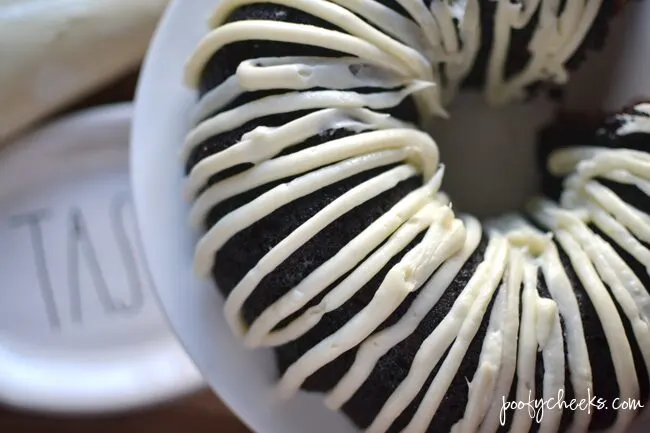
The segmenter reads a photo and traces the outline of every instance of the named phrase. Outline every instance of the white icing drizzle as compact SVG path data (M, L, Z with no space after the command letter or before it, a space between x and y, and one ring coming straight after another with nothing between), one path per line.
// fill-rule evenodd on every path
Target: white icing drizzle
M518 378L515 401L528 401L530 395L535 396L535 372L537 348L537 339L535 326L537 321L536 316L537 293L536 289L537 279L537 267L531 261L524 261L522 303L519 342L517 360L517 374ZM528 431L532 422L530 415L525 411L515 411L510 432Z
M460 431L476 432L491 402L491 398L495 391L496 384L501 366L505 341L503 333L506 329L504 322L507 318L507 314L515 313L517 315L516 311L506 310L508 298L504 283L499 289L492 311L487 332L483 342L477 369L469 385L468 399L463 418L452 427Z
M619 116L626 122L616 131L616 134L623 136L631 134L650 130L650 103L641 103L634 106L634 111L640 115L630 114L623 114Z
M546 402L556 397L564 390L564 342L557 303L552 299L540 297L537 291L539 273L544 262L544 255L552 245L549 236L534 229L529 223L517 216L507 216L500 221L501 228L507 236L512 246L520 248L523 254L523 261L515 262L522 267L525 300L523 308L528 310L524 313L529 321L526 327L522 327L522 336L526 335L530 344L522 349L527 357L531 360L533 343L530 332L533 326L537 334L535 352L541 351L544 364L544 371L542 395ZM559 407L546 410L540 424L540 432L556 432L561 419L562 411ZM535 394L534 379L530 379L537 360L530 363L520 362L521 377L529 380L522 385L519 381L518 396L526 393ZM515 417L511 431L518 431L523 428L527 430L529 422L520 415ZM533 384L529 387L525 384Z
M569 211L563 210L548 202L541 202L535 215L541 223L553 230L559 243L569 257L572 265L591 301L602 325L609 346L620 394L620 399L638 399L638 383L629 343L626 338L620 338L626 334L622 323L612 299L600 278L589 256L588 251L582 248L579 242L572 233L583 222ZM623 431L629 424L634 414L630 411L619 411L616 421L609 431Z
M449 285L477 247L482 235L481 227L478 221L470 217L465 217L467 236L463 248L459 251L442 266L422 289L416 300L402 318L393 326L375 334L361 344L354 363L345 375L327 396L326 405L332 409L338 409L351 397L353 393L369 376L374 366L383 355L410 335L417 327L425 316L435 305Z
M369 85L376 87L389 89L410 85L413 80L363 62L356 58L343 58L339 59L308 57L284 57L282 58L261 58L243 61L238 67L236 73L221 84L210 91L201 99L193 118L193 123L196 124L217 110L221 109L245 92L274 89L278 87L293 90L303 90L318 87L337 89L351 89Z
M457 93L463 81L470 72L473 66L480 47L480 32L481 28L479 0L466 0L462 2L449 3L443 2L433 2L431 6L436 8L446 7L450 8L449 15L453 21L455 18L458 22L460 39L459 44L456 44L457 50L454 55L450 57L449 61L443 63L445 79L442 96L445 103L449 104Z
M389 239L337 286L328 293L319 304L307 310L284 329L274 332L272 336L274 345L281 344L294 340L305 333L319 322L324 315L340 307L352 297L358 289L364 286L372 276L379 272L386 265L388 260L401 251L421 232L434 223L448 208L439 206L433 202L423 207L400 227ZM251 346L256 346L255 335L252 328L247 340Z
M457 251L458 244L464 242L465 234L463 224L455 218L448 206L434 206L430 209L423 208L422 217L431 217L430 227L421 242L407 253L403 259L389 271L368 305L349 321L333 334L317 344L292 365L288 369L279 384L280 393L286 396L295 392L306 378L344 352L354 347L360 343L385 320L390 316L409 294L419 289L422 285L440 265ZM355 272L372 275L382 268L377 267L368 272L361 265ZM370 261L377 256L384 258L385 253L381 249L367 261ZM400 249L406 248L409 242L404 242ZM391 247L390 240L385 246ZM394 237L399 238L399 230ZM406 229L411 228L405 225Z
M238 195L275 181L280 183L227 214L209 228L197 245L195 264L197 273L206 278L216 265L216 254L233 236L287 204L363 172L382 167L395 166L356 185L311 216L264 255L235 286L226 299L225 313L229 326L250 348L283 346L306 334L326 316L347 303L396 256L406 253L386 274L370 301L347 322L305 352L286 371L277 386L281 398L294 394L308 377L353 348L358 348L354 363L325 397L326 406L338 410L356 394L383 357L419 327L477 250L484 230L474 217L454 215L449 198L440 189L444 172L434 140L411 125L378 111L397 107L405 98L413 96L423 117L447 115L443 107L451 100L472 67L480 45L480 0L433 1L428 9L422 1L396 0L411 17L407 18L374 0L270 0L275 4L301 10L341 30L278 21L250 20L225 23L231 12L256 0L221 0L209 22L211 29L187 63L186 82L195 87L206 64L216 51L233 42L262 39L330 49L344 54L339 58L305 57L264 57L242 61L235 73L201 98L180 155L186 160L206 140L268 116L309 111L280 126L257 125L231 146L202 159L191 168L185 192L193 204L189 219L200 228L214 207ZM424 395L404 432L427 431L483 322L487 324L476 369L468 380L466 408L451 431L491 433L498 429L502 396L507 396L517 374L516 400L526 401L536 392L535 371L538 350L545 365L541 392L546 400L564 390L566 361L576 398L586 398L593 381L579 305L557 248L563 248L595 308L607 338L621 398L638 398L639 388L631 351L615 301L631 325L646 364L650 368L650 294L615 249L588 228L592 222L629 254L649 269L650 215L631 206L597 180L602 178L633 186L650 196L650 155L640 151L574 147L553 152L548 165L554 175L568 176L560 207L541 200L532 204L532 217L550 233L543 233L520 217L507 217L491 223L484 255L444 318L420 345L405 377L388 398L366 431L385 432L422 391ZM488 101L497 104L517 99L526 87L539 79L567 80L564 64L582 42L603 0L569 0L560 14L560 0L525 0L514 6L510 0L497 0L495 34L486 87ZM423 186L412 191L266 309L248 326L242 321L242 308L264 278L338 218L416 175L423 177ZM530 45L531 59L525 69L507 80L503 77L512 31L524 28L539 9L540 21ZM650 104L640 104L635 113L626 115L618 134L650 133ZM290 153L283 152L327 131L344 129L355 133ZM539 432L553 433L559 428L562 410L546 410ZM527 431L532 422L527 411L516 411L513 417L511 432ZM286 91L236 105L232 102L245 93L281 89ZM571 432L585 431L591 418L587 411L575 411ZM634 414L621 410L609 432L622 432ZM381 327L411 294L414 299L405 313L389 326ZM252 166L211 185L213 176L243 164ZM551 298L541 297L537 286L542 275ZM354 89L372 87L380 90L362 95ZM412 248L406 249L420 234L423 238ZM279 329L279 324L291 316L293 320Z
M221 113L201 123L188 134L185 144L182 150L182 157L186 158L191 150L201 142L215 135L241 126L247 122L258 118L288 112L287 107L291 107L292 111L337 107L344 108L356 108L367 107L373 109L382 109L397 106L407 95L429 86L426 82L417 82L399 91L363 95L355 92L328 91L298 92L266 97L233 109Z
M266 41L290 42L321 47L355 56L364 62L391 71L402 76L431 83L435 82L429 62L415 50L381 32L347 10L331 2L319 0L276 0L275 3L282 3L308 11L312 15L326 19L348 33L313 26L277 21L253 20L236 22L219 25L218 19L213 20L216 27L201 42L187 63L186 76L190 85L197 85L199 76L210 56L221 47L237 41L250 40L252 34L263 34ZM434 87L422 88L418 100L424 110L442 115L447 115L438 102L438 90ZM227 10L234 2L223 2L219 10ZM243 1L234 4L249 2Z
M587 225L591 222L621 248L650 270L650 253L641 242L650 240L649 215L622 200L614 191L600 183L598 179L607 179L621 184L634 186L647 195L650 176L650 159L647 153L629 149L573 147L555 151L548 160L550 171L557 175L568 175L561 201L564 209L542 199L531 204L532 214L542 225L554 231L558 241L569 257L598 314L607 338L622 398L638 398L638 384L628 340L619 337L624 333L618 313L611 302L616 301L629 322L640 349L646 368L650 366L649 360L650 350L649 330L650 314L650 296L647 289L611 245L591 230ZM632 114L619 115L626 120L616 133L622 136L637 133L650 134L647 104L639 104ZM620 410L615 424L608 431L624 431L633 416L633 412ZM579 423L581 428L588 426L588 418L580 410L581 419L574 420L574 428ZM580 356L582 368L587 373L588 363L585 346ZM577 346L571 342L572 334L579 338L581 347L583 338L575 332L568 333L570 354ZM577 373L572 370L574 390L584 389L585 383L576 383ZM560 312L566 321L579 316L574 312ZM588 373L586 385L590 386L592 376ZM558 287L553 284L548 284L549 291ZM575 330L573 326L566 326L567 330ZM558 299L559 294L551 294Z
M416 73L422 74L423 77L430 76L428 61L416 50L396 40L380 30L367 23L350 11L332 2L305 0L272 0L273 4L283 5L296 9L309 11L310 15L317 17L330 23L349 34L373 45L405 65L411 70ZM222 3L218 6L210 21L211 28L215 28L223 24L229 13L242 5L254 3L258 0L236 0ZM411 2L417 4L421 3Z
M480 265L444 319L424 341L414 358L408 375L388 399L367 431L372 432L385 431L415 397L436 365L442 361L443 363L418 410L419 415L413 418L410 429L426 423L423 418L433 417L436 407L454 376L453 372L462 360L464 353L479 325L494 291L501 278L508 247L505 238L494 235L490 240L485 255L485 259ZM449 346L453 346L445 361L441 359Z
M424 133L411 129L392 129L381 131L373 131L349 136L291 154L266 161L253 168L213 185L201 193L195 201L191 214L191 220L196 227L200 224L209 210L217 204L236 195L262 185L342 161L341 165L355 158L363 163L368 155L376 153L399 155L404 159L417 164L428 176L432 176L437 165L437 148L431 139Z
M578 305L570 281L562 264L556 245L552 242L548 242L544 251L540 256L540 266L550 293L553 298L557 303L559 312L564 320L567 343L567 348L571 381L574 391L575 398L579 401L590 398L588 390L593 388L592 374L583 326ZM583 431L587 429L591 418L591 411L581 410L574 412L572 431Z
M565 64L580 46L597 15L603 0L569 0L560 12L560 0L522 0L515 2L511 0L497 0L495 23L495 35L487 73L486 97L491 104L504 104L523 98L527 87L537 81L553 80L561 85L568 80L568 73L565 68ZM505 70L512 33L526 27L537 11L539 15L539 22L528 45L530 59L524 69L509 78L505 77Z
M433 418L450 384L462 362L465 354L480 325L489 303L503 275L508 251L508 243L497 234L492 234L490 242L497 244L497 252L493 257L493 262L486 260L488 267L487 277L479 287L478 293L467 312L463 322L447 355L426 393L415 414L404 430L406 432L413 432L425 430ZM416 357L422 353L426 353L433 350L426 339ZM472 278L468 286L473 282ZM413 365L417 365L415 359Z
M485 408L486 413L479 430L479 425L468 426L462 431L469 432L478 431L482 433L496 431L499 425L499 419L502 403L499 398L495 399L491 396L505 396L509 393L515 373L517 360L517 332L519 328L519 314L520 292L523 279L523 255L519 249L513 248L510 252L505 280L507 285L506 291L507 295L505 311L501 328L502 340L500 367L497 371L497 376L495 380L494 391L490 393L479 388L470 387L470 392L475 392L477 396L484 393L484 397L492 400L488 408ZM472 405L468 404L466 414Z
M196 272L206 278L214 264L214 255L225 243L230 237L288 203L352 176L360 172L394 163L404 159L406 153L399 151L386 151L353 158L331 166L311 172L288 183L280 185L263 194L254 200L230 213L210 228L203 238L198 242L196 256ZM407 171L406 175L415 174L411 167L406 166L399 167L400 171ZM398 179L403 177L399 174Z
M428 184L408 195L387 212L375 221L347 245L346 250L342 250L307 277L257 318L250 328L249 333L249 338L253 338L261 333L269 333L278 323L304 306L329 285L355 266L391 234L409 219L419 209L433 197L433 193L439 186L439 177ZM266 345L277 345L274 334L267 334L262 343ZM228 301L238 299L234 290Z
M239 142L225 150L203 159L193 167L188 180L187 190L189 198L194 198L213 174L234 166L247 163L259 164L275 156L288 147L299 143L325 130L340 127L345 127L359 132L369 130L379 130L401 128L407 128L408 125L389 116L375 113L369 110L360 108L344 109L322 109L275 128L261 126L248 133L244 134Z
M546 402L558 396L560 391L564 391L565 373L564 342L557 305L554 300L538 297L537 303L538 317L537 315L538 345L542 351L544 366L543 391L543 397ZM559 427L563 411L558 405L552 408L545 409L544 416L540 424L540 432L549 433L556 432Z

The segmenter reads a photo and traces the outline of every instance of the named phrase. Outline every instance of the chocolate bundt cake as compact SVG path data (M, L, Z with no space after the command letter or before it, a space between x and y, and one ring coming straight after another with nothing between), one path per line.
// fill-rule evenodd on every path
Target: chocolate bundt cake
M559 125L544 132L541 145L548 198L535 200L526 215L509 215L483 224L469 215L456 215L441 188L444 172L434 140L415 126L423 119L446 115L445 107L461 87L481 87L492 104L515 102L541 83L562 84L588 48L599 46L606 23L621 3L607 0L330 0L220 0L210 21L212 31L202 40L187 65L187 83L199 89L200 101L182 151L186 164L192 223L206 231L196 249L196 271L203 277L212 277L226 298L225 313L231 327L249 347L274 347L281 377L277 389L285 397L300 389L326 393L326 406L343 411L358 427L371 432L453 432L623 430L636 413L610 404L616 399L647 401L650 352L649 306L650 180L650 106L644 104L569 135L558 134ZM567 404L544 408L544 417L533 418L527 410L502 410L506 401L561 398ZM609 403L595 409L592 396Z

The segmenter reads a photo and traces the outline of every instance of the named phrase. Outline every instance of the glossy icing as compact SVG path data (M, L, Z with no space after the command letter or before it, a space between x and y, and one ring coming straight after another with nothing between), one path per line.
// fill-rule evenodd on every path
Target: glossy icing
M435 141L412 125L380 112L414 96L422 118L447 115L444 109L471 68L479 46L479 1L433 2L429 9L420 1L396 0L412 17L408 19L373 0L271 0L276 4L298 9L333 24L342 31L277 21L251 20L225 23L231 11L254 0L222 0L209 22L212 30L201 42L187 64L187 83L195 87L209 58L224 45L263 34L267 40L305 44L344 52L341 58L293 57L250 59L241 63L234 74L201 98L180 155L185 158L206 139L266 116L310 109L308 113L276 128L260 124L231 147L200 160L190 171L186 192L193 205L190 218L194 227L202 227L211 208L225 200L270 182L294 176L226 215L206 231L196 247L196 273L207 278L216 265L216 252L234 235L284 205L366 170L396 164L393 168L357 185L324 207L266 253L232 290L224 307L229 326L250 348L279 346L295 340L317 325L324 315L344 305L395 256L423 233L422 240L389 270L370 302L343 326L305 352L285 373L278 384L278 395L289 398L309 376L350 349L358 348L353 365L324 398L328 408L340 409L366 381L381 357L415 331L487 235L483 258L447 314L417 350L408 374L389 397L366 431L385 432L421 391L424 395L404 432L426 432L483 321L488 324L474 376L468 379L467 405L453 432L495 432L499 426L501 402L517 378L516 399L524 401L536 393L536 357L540 351L545 365L541 393L546 400L564 391L566 365L576 398L586 398L594 383L579 305L558 250L564 250L595 308L609 345L621 398L639 398L639 387L631 349L615 304L620 305L648 363L650 359L650 295L613 247L590 230L589 222L608 232L616 243L650 270L650 216L626 203L597 180L603 178L635 186L650 195L650 155L634 150L571 147L558 150L549 157L549 172L568 177L560 205L539 199L530 205L530 216L547 231L541 231L519 215L509 215L483 225L471 216L455 216L449 199L440 190L444 174ZM487 101L497 104L517 99L528 85L540 79L567 80L564 65L586 34L600 6L601 0L570 1L560 13L558 0L530 0L514 5L508 0L497 2L496 31L486 86ZM242 308L261 280L328 225L352 209L416 175L424 182L247 325L241 317ZM532 42L530 64L519 74L506 80L503 75L511 32L526 25L539 8L541 19ZM650 106L641 104L617 132L621 135L650 132ZM279 157L280 152L324 131L346 129L355 133ZM223 108L244 92L285 88L287 92L265 97L231 108ZM405 315L381 331L376 330L411 293L418 293ZM563 410L546 410L539 432L557 432ZM510 431L528 431L533 421L526 411L515 412ZM254 166L211 185L210 177L246 162ZM570 431L585 431L592 414L576 410ZM610 432L622 432L635 414L621 410ZM347 275L314 306L302 309L342 276ZM543 297L537 289L543 276L551 297ZM375 87L372 93L356 93L359 87ZM425 384L435 367L437 372L425 390ZM278 325L290 316L292 321L278 329Z

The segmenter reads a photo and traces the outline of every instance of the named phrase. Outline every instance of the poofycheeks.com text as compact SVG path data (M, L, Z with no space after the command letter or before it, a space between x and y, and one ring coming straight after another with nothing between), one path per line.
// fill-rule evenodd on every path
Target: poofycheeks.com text
M505 424L508 411L527 411L528 415L538 423L542 421L545 411L559 410L586 411L591 414L594 411L605 410L611 408L615 410L638 410L643 408L644 406L640 400L632 399L623 399L617 398L609 402L606 399L595 396L589 388L587 398L566 400L564 389L559 389L557 397L543 398L535 398L530 390L527 400L519 401L507 401L505 396L502 397L502 405L500 413L500 422L502 426Z

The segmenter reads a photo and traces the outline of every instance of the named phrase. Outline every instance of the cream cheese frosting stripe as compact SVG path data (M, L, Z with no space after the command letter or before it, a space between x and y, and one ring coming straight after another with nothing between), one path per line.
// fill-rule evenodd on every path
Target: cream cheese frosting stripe
M241 62L235 73L218 86L208 92L201 98L192 118L192 123L197 124L214 112L224 107L245 92L268 90L280 88L288 90L304 90L318 87L344 90L368 86L390 89L407 86L413 83L413 79L379 68L354 58L284 57L279 58L260 58Z
M253 61L243 61L237 69L236 77L241 86L245 91L281 88L301 90L318 86L337 89L342 89L366 86L393 88L402 85L410 80L395 73L365 64L354 58L346 59L295 57L285 57L268 59L262 58Z
M530 395L536 395L535 371L537 350L538 346L536 332L537 312L536 308L537 296L536 288L537 282L537 265L527 259L523 265L523 283L521 316L517 362L517 375L518 379L515 397L515 401L527 401ZM527 431L532 423L530 415L516 410L510 429L511 432Z
M452 7L451 14L459 23L460 28L459 32L461 40L461 47L458 53L446 62L440 62L444 68L445 82L442 88L442 95L444 104L450 104L458 92L463 81L470 72L480 48L481 43L480 36L481 28L479 0L466 0L465 10L451 5L447 7ZM433 2L432 5L442 5L444 2Z
M403 166L404 176L395 177L395 169L369 180L347 192L320 211L283 240L264 256L258 263L235 287L228 298L226 304L227 317L231 323L236 319L246 297L250 295L262 278L278 266L303 244L337 218L367 200L395 186L398 182L414 175L415 171L410 166ZM323 266L333 273L316 285L307 287L311 294L301 292L299 288L282 298L266 310L251 326L246 336L246 344L254 347L260 345L267 334L283 319L303 306L317 294L315 290L319 287L323 289L342 275L347 267L345 261L355 264L351 257L366 257L358 253L368 253L391 233L383 223L394 230L406 221L398 217L391 221L401 209L409 213L418 209L414 205L423 206L427 197L413 194L396 205L393 212L388 212L385 219L356 238L340 253L341 260L332 259L330 263ZM281 330L266 337L274 339L273 345L281 344ZM373 241L357 247L356 243L361 243L367 239ZM322 275L318 268L315 272L317 276ZM297 319L290 326L299 324ZM343 268L333 268L340 264ZM292 334L292 326L287 331ZM288 342L297 337L293 335Z
M503 346L502 329L506 305L505 283L502 283L497 292L497 296L492 308L487 331L481 349L477 368L472 379L468 384L468 397L463 417L452 427L451 432L465 431L476 432L490 403L495 387L497 378L501 365Z
M226 199L258 186L317 168L326 165L350 158L384 150L402 149L413 164L421 168L428 178L435 173L438 161L438 150L436 145L425 133L412 129L394 129L370 131L330 141L320 145L284 156L261 162L253 168L224 180L216 186L211 186L200 194L196 200L196 209L193 213L193 220L199 223L206 210ZM205 168L199 180L193 183L198 186L208 180L211 174L236 165L229 162L224 163L219 167L219 157L214 157L198 168ZM211 166L214 160L216 167Z
M427 60L418 51L399 42L364 21L350 11L331 2L310 0L270 0L270 3L277 4L301 10L308 10L309 14L322 19L340 28L349 34L372 44L395 60L409 68L411 72L423 77L431 77L431 71ZM235 0L222 3L217 8L210 21L210 26L214 28L222 25L229 14L233 10L243 5L255 3L259 0ZM407 2L414 4L421 4L418 2Z
M426 42L424 32L415 22L399 13L375 0L331 0L331 1L361 16L366 20L385 33L391 35L406 45L414 48L420 53L426 56L430 62L432 58L430 50L431 45Z
M495 372L493 368L487 371L492 375L496 375L493 392L487 392L474 386L474 378L469 392L481 398L486 399L489 406L484 409L486 413L480 425L463 426L462 432L472 432L477 431L481 433L495 432L500 424L500 416L502 401L492 396L505 396L509 394L516 370L519 322L519 307L521 300L521 287L523 280L523 254L518 248L511 248L508 260L508 266L504 280L507 286L505 311L501 328L502 350L499 368ZM464 419L468 417L467 414L470 410L472 403L468 403L465 413Z
M451 309L442 321L424 341L415 356L407 376L388 399L367 431L372 432L384 432L417 395L435 366L442 360L444 354L454 341L460 342L456 347L456 359L450 353L446 359L450 359L453 364L446 364L448 369L462 359L462 352L470 342L464 341L476 332L491 296L501 278L508 246L504 237L493 237L488 244L484 260L454 303ZM428 392L429 399L437 399L440 394L432 394L435 390L434 385L444 388L442 394L448 388L441 383L435 383L435 378ZM435 406L427 404L424 399L418 408L426 407L426 411L435 411ZM441 381L450 381L454 377L442 378L443 367L436 376ZM420 418L427 415L421 413Z
M554 299L540 297L537 289L540 272L544 263L544 254L552 244L548 235L540 232L520 217L508 217L502 227L512 246L520 249L524 255L524 262L519 262L524 276L524 309L528 308L528 312L523 314L529 319L526 327L522 327L522 335L530 332L533 319L537 345L533 346L533 337L529 333L525 339L532 344L521 348L526 359L520 363L523 382L518 382L518 393L535 392L534 385L528 390L525 385L527 378L532 378L529 383L534 384L534 369L536 361L532 354L541 351L544 364L544 371L541 395L547 401L558 396L564 390L565 376L564 340L558 305ZM539 432L554 432L558 429L562 414L561 407L547 408L540 424ZM528 428L528 420L516 415L510 430L514 432Z
M621 394L636 397L639 391L629 345L626 340L618 342L615 334L623 332L617 311L610 306L608 314L603 311L610 298L603 283L607 285L632 326L633 333L639 345L647 369L649 365L648 316L650 312L648 291L629 267L609 244L589 230L586 224L591 221L605 233L624 250L649 269L649 252L638 240L648 241L650 217L642 211L625 202L611 190L598 182L596 178L602 178L637 187L647 195L646 183L650 176L650 160L647 153L628 149L618 149L575 147L555 151L549 159L549 169L557 175L568 175L561 202L572 211L562 210L548 201L537 201L531 205L532 214L540 223L554 230L557 238L573 262L576 270L595 307L608 339ZM619 131L624 131L623 135L637 133L650 133L650 124L645 121L647 113L641 108L642 115L626 114L626 121ZM585 347L581 356L584 374L576 374L574 365L572 372L573 387L577 391L585 388L585 383L576 383L576 378L584 376L589 387L591 382ZM608 431L623 431L633 414L626 411L620 411L616 422ZM578 419L574 419L574 432L587 427L588 421L583 411L577 411ZM567 320L578 317L575 313L566 312L561 315ZM568 351L575 350L576 344L569 341ZM549 281L548 286L550 290L558 287ZM568 330L575 330L574 326L567 326ZM583 339L576 335L583 347ZM567 333L570 340L573 333ZM618 331L612 331L614 325Z
M188 157L191 150L203 141L217 134L234 129L256 118L294 111L328 108L362 108L381 109L395 107L405 98L411 94L430 85L424 82L416 82L398 91L369 94L359 94L355 92L343 92L330 90L307 92L296 92L275 96L269 96L219 114L198 124L188 135L180 154L184 159Z
M610 350L621 399L638 399L638 383L629 343L626 338L620 338L626 334L623 325L613 302L588 255L583 249L580 244L565 227L576 224L579 219L572 215L567 211L556 208L552 203L542 202L535 216L540 222L553 230L559 243L570 258L573 267L584 287L594 307L603 328ZM633 412L619 410L616 421L609 431L615 432L622 431L626 428L634 414Z
M206 157L194 166L189 175L188 183L186 187L188 198L193 199L207 182L212 175L232 167L246 163L259 164L274 157L282 151L326 130L344 128L360 132L368 130L377 130L406 128L410 126L387 115L378 114L366 109L355 108L351 109L338 109L334 108L320 110L275 128L265 127L258 127L242 136L239 142L223 151Z
M450 209L446 206L432 205L430 209L424 206L422 218L432 218L427 222L430 226L421 242L407 253L399 263L390 269L368 305L337 331L317 344L288 368L278 385L280 395L287 396L298 390L303 381L320 368L345 352L359 344L366 338L385 320L394 312L409 294L417 290L440 265L458 250L458 245L464 243L465 231L462 222L454 217ZM354 271L350 278L367 278L379 271L389 259L383 250L392 247L390 240L363 264L379 261L382 265L371 268L369 273L362 265ZM401 251L409 244L410 240L402 241L399 230L392 239L401 244L396 251ZM419 227L409 227L408 223L403 228L414 233ZM337 293L331 292L328 296L336 297Z
M341 138L327 143L267 161L210 187L200 194L196 200L191 211L191 221L198 228L211 208L227 199L262 185L313 170L327 165L357 158L362 158L366 155L392 150L399 151L403 158L413 163L430 177L435 171L437 164L437 148L427 134L411 129L391 129L391 130L367 132Z
M565 323L565 328L567 344L567 357L569 361L569 371L575 398L579 401L585 399L585 401L589 399L588 389L593 389L593 380L583 325L578 304L569 279L560 260L559 252L554 242L548 242L540 257L541 267L550 294L557 303L559 312ZM576 432L587 430L591 417L591 411L575 411L571 431Z
M586 264L580 278L586 290L598 287L602 301L609 298L604 282L630 322L634 336L638 342L646 368L650 367L649 359L650 351L649 329L650 297L646 288L610 244L589 230L586 224L591 222L649 270L648 251L638 240L648 241L650 216L625 202L610 189L602 185L596 178L603 178L634 186L647 195L645 182L650 178L650 159L646 153L629 149L583 148L578 147L560 150L550 157L549 163L557 174L570 174L561 200L571 211L563 211L547 201L538 201L533 206L533 215L547 226L555 230L559 238L564 240L566 250L574 259ZM621 393L638 397L638 386L629 346L625 340L622 347L610 346ZM628 120L619 131L625 127L625 134L640 133L650 134L650 124L644 121L645 116L626 115ZM609 431L623 431L632 414L620 410L617 422ZM605 324L604 312L599 312L599 319ZM632 369L625 379L621 377L626 369ZM615 332L607 333L609 345ZM615 310L606 315L619 318ZM627 382L624 390L621 381ZM588 155L583 161L578 157ZM591 292L590 298L596 295Z
M434 223L435 219L443 208L432 202L426 205L396 231L381 247L362 263L347 277L337 286L328 293L319 304L309 309L283 330L274 332L274 337L282 342L292 341L305 333L319 322L325 314L330 313L344 304L376 274L382 269L393 256L403 250L421 232Z
M429 11L420 1L397 0L402 7L409 12L416 25L388 8L373 1L361 3L357 0L272 0L272 3L293 7L330 22L350 34L315 27L282 22L252 21L224 23L229 13L242 5L254 3L254 0L237 0L226 2L221 2L209 21L212 31L202 40L187 66L188 84L196 85L199 75L210 55L226 44L247 38L254 26L256 31L264 31L265 39L314 45L339 51L344 47L349 53L367 61L378 62L377 51L393 56L393 65L385 59L379 64L389 70L397 70L401 75L408 76L408 72L398 66L406 63L418 79L433 82L440 86L438 68L431 68L432 63L440 64L448 58L453 66L446 71L453 93L461 79L468 73L479 46L478 34L479 12L478 0L469 0L466 5L433 2ZM420 100L426 105L437 98L430 88ZM373 27L351 12L356 12L378 27ZM455 19L462 23L460 35L456 32ZM337 37L335 43L329 43L335 33ZM441 107L435 107L441 115L445 114ZM419 42L424 38L428 43ZM392 34L397 40L387 35ZM364 47L363 43L371 44Z
M471 381L468 385L468 399L463 417L452 428L452 432L466 431L471 432L477 431L485 414L489 407L494 394L498 376L502 367L501 362L503 358L504 345L511 342L504 339L505 326L504 321L509 320L506 315L513 313L517 316L517 303L514 310L508 308L508 299L513 297L506 290L507 285L504 281L498 290L498 294L492 310L487 331L481 350L477 368Z
M211 55L222 47L238 41L250 40L252 34L264 34L265 40L284 42L302 43L317 46L335 51L344 51L361 59L407 76L411 70L400 61L395 62L396 58L389 55L380 48L371 43L360 38L337 31L320 28L313 26L278 21L254 20L249 20L225 24L210 32L201 42L187 64L187 84L197 87L200 73L206 65Z
M620 116L625 120L624 124L616 131L617 134L623 136L635 133L649 131L650 129L650 103L641 103L634 106L634 110L635 114L624 114Z
M339 52L343 51L367 62L395 72L403 76L425 81L433 82L433 73L428 61L415 50L396 41L363 21L348 11L330 2L321 0L276 0L280 3L286 2L307 11L312 15L327 19L349 32L349 34L308 25L290 23L278 21L252 20L224 24L211 31L201 42L187 63L186 76L189 84L195 86L198 82L199 77L210 56L220 48L236 41L250 40L250 34L264 34L264 39L281 42L290 42L316 46ZM430 105L437 101L436 90L432 88L425 89L418 101L428 110L436 110L441 114L446 114L441 106ZM226 9L232 2L227 2L221 6Z
M440 177L435 177L433 181L421 188L409 194L401 200L391 209L375 221L334 256L317 269L273 304L254 321L249 330L248 338L263 345L274 346L283 342L277 333L271 333L277 324L303 307L323 290L347 272L357 266L361 258L365 257L409 219L421 208L433 198L435 192L439 187ZM227 300L226 310L228 310L228 303L238 298L235 293L236 288ZM259 339L262 334L267 334L260 342Z
M564 65L580 46L597 15L603 0L569 0L560 14L560 0L536 0L522 1L514 3L510 0L497 0L495 27L495 36L489 61L486 94L488 101L494 104L503 104L525 97L525 89L536 81L550 78L559 83L568 81L568 74ZM529 44L531 58L525 68L510 78L505 78L505 71L512 32L523 29L531 20L539 9L539 23Z
M551 299L537 297L537 317L538 345L541 350L545 369L544 374L542 395L545 401L551 401L559 395L560 391L564 391L565 371L564 338L556 302ZM563 412L562 407L556 406L545 410L539 432L548 433L558 432Z
M496 291L504 272L508 249L507 240L492 232L490 242L496 243L497 253L491 256L495 261L487 262L489 268L486 279L480 284L476 298L472 301L462 324L447 355L424 396L415 414L403 432L410 433L426 430L435 415L440 404L449 386L461 364L466 352L478 329L491 299ZM416 356L416 360L421 353L427 353L433 349L431 340L426 339ZM431 360L440 359L443 353L437 351L440 355L436 353ZM406 378L404 382L408 383L410 377ZM414 359L413 366L418 365Z
M288 183L279 185L250 202L227 215L209 229L205 236L201 238L197 246L195 268L197 274L203 277L207 277L214 264L215 254L232 236L286 204L317 191L327 186L353 176L359 172L369 170L398 162L404 159L406 155L405 151L386 151L357 157L311 172ZM405 171L412 173L410 167L404 166Z
M434 276L426 283L409 309L401 319L393 326L374 334L363 342L359 347L354 363L339 382L328 394L325 401L327 406L335 411L344 404L369 376L379 359L391 349L409 336L414 331L424 318L435 305L454 278L477 248L482 236L482 229L480 223L474 218L467 216L460 217L465 224L467 236L462 249L460 250L435 272Z

